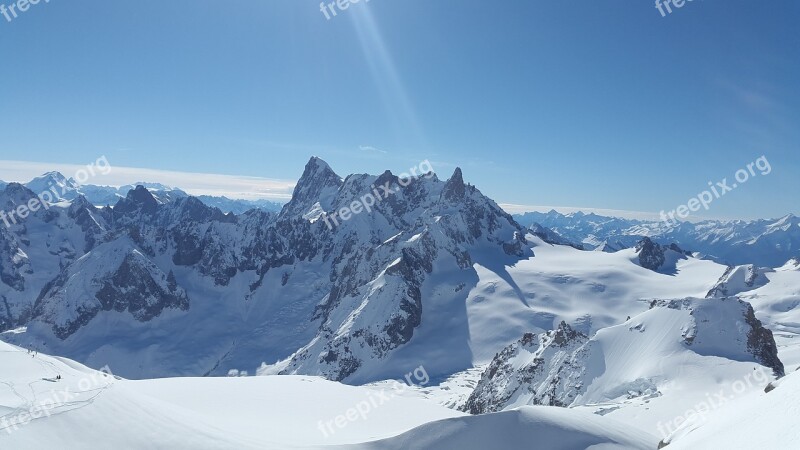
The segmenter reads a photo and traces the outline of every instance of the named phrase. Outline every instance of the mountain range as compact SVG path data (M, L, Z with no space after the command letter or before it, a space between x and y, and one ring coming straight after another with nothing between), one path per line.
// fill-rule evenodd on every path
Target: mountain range
M702 422L672 422L706 394L744 379L752 381L740 395L754 395L800 366L800 261L797 250L798 222L794 215L771 221L683 223L677 227L584 214L533 213L512 217L455 170L446 180L431 172L406 180L394 174L338 176L326 162L314 157L307 163L289 202L276 212L253 207L241 213L224 210L175 189L142 183L108 195L109 202L97 202L101 194L51 173L28 184L8 183L0 192L0 209L9 212L35 198L37 190L56 182L70 194L0 230L0 336L9 355L26 348L96 368L107 366L123 378L212 377L248 373L270 380L263 387L278 396L281 388L297 394L306 383L331 393L336 390L313 376L363 389L385 389L385 382L423 368L432 383L408 388L402 395L438 406L428 414L378 435L387 439L362 448L435 448L406 446L410 440L446 436L463 427L505 429L523 443L537 428L555 442L568 436L635 449L676 442ZM135 385L122 381L113 401L139 403L154 391L167 396L167 382ZM252 436L236 435L237 445L259 447ZM245 394L230 384L219 388L237 398ZM70 367L76 378L91 369ZM366 202L367 195L382 191L378 201ZM26 365L21 370L34 375L41 368ZM360 435L342 445L372 440ZM6 400L0 386L0 414ZM409 403L409 412L426 407Z
M59 172L53 171L44 174L24 184L27 188L37 194L49 191L54 194L54 201L72 201L82 196L90 203L99 207L116 204L119 200L125 198L128 192L138 186L142 186L149 190L160 202L167 202L190 195L178 188L171 187L160 183L142 182L117 187L86 184L80 184L72 178L68 178ZM232 199L222 196L198 195L197 198L206 205L216 207L225 212L232 212L236 214L241 214L251 209L259 209L275 212L281 210L282 204L267 200L254 200ZM4 189L7 183L0 181L0 189Z
M781 265L791 258L800 256L800 218L792 214L776 219L764 219L748 221L738 220L725 221L719 220L706 220L698 222L681 222L672 225L665 222L616 218L581 212L562 214L552 210L548 213L532 212L513 216L515 220L528 227L540 226L551 231L561 239L581 246L585 249L611 252L635 246L644 236L666 245L674 243L701 256L731 265L751 264L773 267Z

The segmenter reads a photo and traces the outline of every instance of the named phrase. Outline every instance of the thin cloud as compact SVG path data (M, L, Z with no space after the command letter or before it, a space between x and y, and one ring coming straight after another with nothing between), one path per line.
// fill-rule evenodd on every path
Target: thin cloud
M372 146L367 146L363 145L358 148L362 151L375 152L383 154L387 154L388 152L377 148Z
M202 195L223 196L234 199L287 201L290 197L297 181L231 175L184 172L114 166L110 159L111 169L106 175L97 171L85 184L113 186L117 187L142 182L155 182L179 188L192 195ZM58 171L67 177L73 177L80 170L86 170L86 165L30 162L22 161L0 161L0 180L24 183L47 172Z

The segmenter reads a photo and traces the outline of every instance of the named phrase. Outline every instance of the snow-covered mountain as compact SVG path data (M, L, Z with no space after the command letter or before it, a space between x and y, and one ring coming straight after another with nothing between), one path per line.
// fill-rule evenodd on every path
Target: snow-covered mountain
M692 359L701 362L711 356L747 364L730 363L719 375L732 376L736 371L744 375L759 365L768 368L774 376L784 376L784 367L778 356L777 348L771 332L758 321L750 304L734 298L717 298L708 300L690 299L653 302L651 309L615 326L600 330L591 339L562 322L557 329L539 335L527 334L497 355L484 373L480 382L463 408L474 414L499 411L511 407L527 405L571 406L617 402L639 397L656 397L662 395L662 383L675 381L669 369L688 365Z
M432 173L404 182L391 173L339 177L325 162L312 157L298 183L292 199L278 214L255 210L240 215L226 214L189 196L162 201L142 185L131 190L112 207L98 209L82 197L35 212L0 235L0 250L8 258L2 267L0 322L5 330L26 326L25 332L9 335L8 340L70 357L96 367L112 364L120 375L135 378L181 375L222 375L233 369L270 373L318 375L357 384L391 377L404 367L425 364L436 377L444 377L491 361L494 354L526 333L540 333L557 328L562 321L587 336L647 310L651 300L707 296L731 270L712 261L697 259L673 244L663 246L645 237L630 248L613 253L585 251L545 229L526 230L475 187L464 182L460 168L445 182ZM7 211L35 196L29 188L13 183L0 194ZM344 221L333 214L360 201L367 194L380 193L379 187L386 192L368 208Z
M354 445L346 448L449 448L470 442L479 449L507 434L511 442L595 443L622 448L654 448L659 440L679 442L684 430L672 420L720 387L750 380L741 396L752 394L800 364L800 260L787 258L779 264L727 266L684 245L632 232L622 246L595 251L564 229L541 224L526 228L466 181L459 168L445 181L432 172L404 180L392 174L339 176L322 159L310 158L290 200L278 213L255 209L239 214L224 212L193 197L135 185L111 206L98 207L81 195L41 208L0 231L0 340L96 367L108 366L125 378L218 376L246 372L263 381L114 381L100 393L105 400L80 401L58 422L32 423L14 444L54 445L59 429L89 425L126 404L135 405L124 417L148 427L152 419L138 419L138 411L159 411L154 420L172 414L157 430L200 434L184 444L196 448L312 448L323 445ZM379 420L337 432L334 439L307 436L323 417L298 409L295 428L275 431L268 440L235 423L240 414L222 424L211 419L220 404L253 412L258 406L245 398L256 389L286 405L308 389L345 411L367 393L422 367L432 383L397 395L410 402ZM51 376L37 372L54 368L73 382L91 370L64 359L42 363L19 348L0 343L0 371L7 360L21 375L0 377L0 413L16 414L32 401L18 387ZM10 212L37 195L27 187L13 182L0 191L0 208ZM136 428L145 437L135 438L113 427L105 429L133 442L156 435ZM362 387L350 387L309 377L311 375ZM391 424L393 414L417 415ZM221 395L195 395L206 386ZM22 357L25 367L10 360Z
M596 249L604 251L613 251L634 246L643 237L648 237L661 244L677 244L682 248L731 265L755 264L759 266L778 267L791 258L800 256L800 218L790 214L779 219L746 221L726 221L708 220L696 223L682 222L671 226L665 223L600 216L593 213L587 214L580 212L565 215L554 211L546 213L533 212L514 216L519 223L525 226L535 225L548 228L568 241L583 245L586 249Z
M186 374L225 374L232 368L253 370L263 362L280 360L280 372L319 374L338 381L362 372L365 378L375 378L393 352L410 341L422 321L422 300L434 277L456 275L445 290L459 291L476 278L469 249L476 249L476 260L513 261L531 254L524 237L524 230L495 204L463 180L459 169L447 183L431 173L406 184L388 171L380 176L354 175L342 180L322 160L311 158L291 200L279 215L254 210L242 215L225 214L189 196L162 203L141 185L111 207L98 209L83 199L36 212L4 234L9 254L17 259L0 294L8 306L2 316L8 328L26 325L28 331L13 338L94 365L115 364L121 374L133 377ZM375 205L370 213L359 214L331 229L321 217L356 201L381 186L391 194ZM35 194L20 185L18 198L11 199L8 188L3 194L13 206L27 202ZM31 270L25 265L30 257L42 261ZM204 330L188 338L187 330ZM159 337L167 334L175 338L165 341Z
M24 184L26 187L38 195L45 192L49 192L54 201L72 201L81 196L85 197L88 202L99 207L114 205L121 199L125 198L128 192L139 186L146 188L159 202L167 203L190 195L180 189L159 183L145 182L139 182L118 187L87 184L80 184L71 178L67 178L59 172L51 171ZM266 200L245 200L205 195L197 196L200 201L209 206L217 208L225 212L231 212L235 214L241 214L251 209L258 209L275 212L280 211L282 204ZM5 189L6 183L0 181L0 189Z
M206 205L217 208L224 212L230 212L239 215L244 213L252 209L258 209L271 212L278 212L283 208L283 204L267 200L256 200L230 199L223 196L218 197L216 196L200 195L196 197Z
M73 200L82 194L80 191L81 186L72 178L67 178L61 173L56 171L52 171L35 178L29 182L24 184L26 187L37 194L49 191L55 200Z

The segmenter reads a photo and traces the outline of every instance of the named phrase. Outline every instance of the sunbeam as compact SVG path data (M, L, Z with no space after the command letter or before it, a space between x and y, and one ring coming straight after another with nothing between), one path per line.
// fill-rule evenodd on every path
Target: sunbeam
M424 131L420 124L412 103L407 93L396 66L383 38L376 20L369 8L353 8L350 16L357 34L367 63L386 110L395 132L399 136L407 135L410 131L413 142L423 145L426 141Z

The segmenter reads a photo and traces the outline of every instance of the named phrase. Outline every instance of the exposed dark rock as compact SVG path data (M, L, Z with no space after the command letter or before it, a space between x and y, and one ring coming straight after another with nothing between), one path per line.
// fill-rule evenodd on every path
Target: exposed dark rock
M571 376L578 374L579 370L572 366L569 355L579 351L588 340L587 336L573 329L562 321L556 329L540 335L527 333L517 342L507 347L497 354L484 372L478 384L465 403L460 409L471 414L482 414L501 411L511 399L522 395L529 396L531 404L566 407L583 389L582 384L569 381Z
M758 362L765 366L773 369L775 376L781 377L785 375L785 371L784 366L778 356L778 350L772 332L763 326L760 320L755 317L754 311L751 305L747 304L747 309L745 315L745 319L747 323L751 328L747 335L747 345L748 349L756 358Z
M636 245L636 250L638 254L639 264L643 267L653 271L657 271L664 265L665 259L663 247L653 241L649 238L645 237Z

